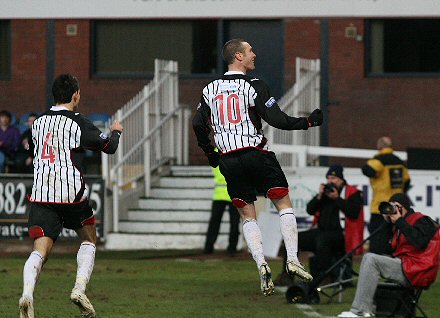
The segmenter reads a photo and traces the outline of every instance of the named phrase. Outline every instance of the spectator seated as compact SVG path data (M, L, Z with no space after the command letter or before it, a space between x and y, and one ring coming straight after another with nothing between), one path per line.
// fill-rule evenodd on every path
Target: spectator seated
M12 121L15 120L15 116L8 111L2 110L0 113L0 173L4 173L6 169L6 165L8 161L13 159L17 150L20 140L20 134L18 128L12 124Z
M27 112L23 114L22 114L19 119L15 124L18 128L20 132L21 136L26 130L30 129L28 121L30 116L38 116L41 114L38 112Z

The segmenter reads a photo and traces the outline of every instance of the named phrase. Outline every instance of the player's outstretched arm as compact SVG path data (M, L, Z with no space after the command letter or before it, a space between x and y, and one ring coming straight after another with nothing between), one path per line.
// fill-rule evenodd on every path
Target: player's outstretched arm
M268 86L262 81L253 79L252 84L255 90L255 104L256 110L260 117L273 127L284 130L306 130L310 127L319 126L322 124L323 118L322 112L318 109L316 109L311 113L309 117L293 117L288 115L281 110L274 97L271 96Z
M262 118L270 125L276 128L284 130L306 130L309 128L307 118L305 117L292 117L288 115L281 110L276 102L270 107L265 106L268 109L262 109L262 107L256 108Z
M99 151L102 151L108 154L114 154L118 148L119 140L121 134L123 130L122 126L119 122L115 120L110 127L111 132L109 137L103 133L91 122L87 118L83 117L83 121L81 125L82 130L81 139L81 146L87 149Z
M108 143L102 149L103 152L109 154L114 154L118 148L119 140L123 130L123 126L118 122L120 121L115 120L110 127L111 135L110 135Z
M319 109L315 109L308 117L293 117L288 115L282 111L276 103L268 109L261 111L261 117L270 125L276 128L286 130L307 130L308 128L322 125L323 119L322 113Z

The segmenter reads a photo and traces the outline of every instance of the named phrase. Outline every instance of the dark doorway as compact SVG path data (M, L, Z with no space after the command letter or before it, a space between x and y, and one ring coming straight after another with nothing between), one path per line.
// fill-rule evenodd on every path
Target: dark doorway
M241 21L231 20L225 22L225 41L234 38L242 38L248 41L252 46L254 51L257 56L256 61L256 70L248 75L264 80L268 85L273 96L278 100L283 94L284 62L284 52L283 23L279 20L249 21L239 20Z

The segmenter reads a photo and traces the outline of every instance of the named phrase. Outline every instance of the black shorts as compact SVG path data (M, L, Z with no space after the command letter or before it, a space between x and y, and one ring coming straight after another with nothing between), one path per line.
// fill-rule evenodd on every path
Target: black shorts
M93 215L93 211L88 202L88 199L79 203L73 204L51 204L31 202L28 225L29 229L29 236L34 239L42 236L46 236L51 238L55 241L61 232L63 227L69 229L76 230L81 228L87 224L95 224L95 219Z
M279 188L288 189L288 184L285 175L273 152L262 151L254 148L248 148L229 153L221 156L219 166L221 172L226 179L228 192L232 199L237 198L249 203L255 201L257 193L267 196L268 191L273 188Z

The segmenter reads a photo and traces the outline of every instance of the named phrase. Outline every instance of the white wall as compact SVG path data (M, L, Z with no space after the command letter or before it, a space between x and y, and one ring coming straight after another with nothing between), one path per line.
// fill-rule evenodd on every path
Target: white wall
M432 217L437 222L440 218L440 171L414 170L409 170L412 186L408 193L414 205L413 209L421 212ZM306 167L306 168L297 169L294 173L285 173L290 187L290 193L296 216L300 218L309 216L306 211L306 204L318 191L320 183L326 183L325 175L327 168ZM364 192L364 197L366 197L368 205L364 206L365 220L368 221L370 217L369 206L372 195L371 188L369 185L369 179L362 174L361 169L355 168L344 168L344 176L348 183L356 186ZM275 210L274 206L268 208L270 212Z

